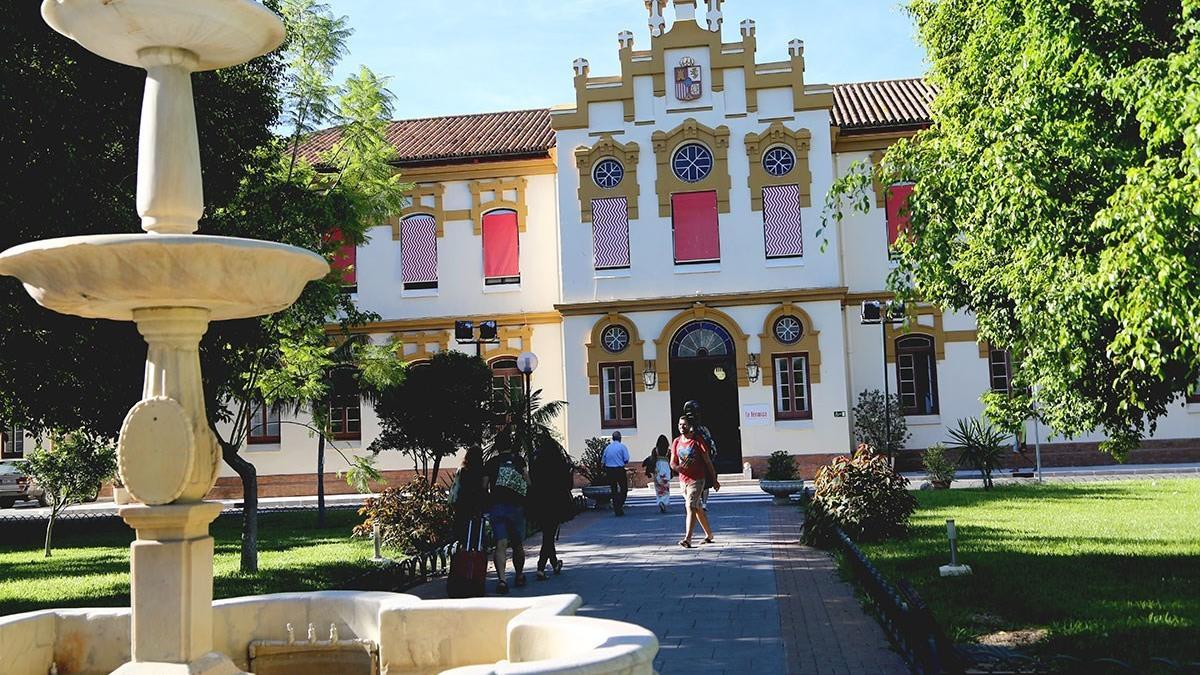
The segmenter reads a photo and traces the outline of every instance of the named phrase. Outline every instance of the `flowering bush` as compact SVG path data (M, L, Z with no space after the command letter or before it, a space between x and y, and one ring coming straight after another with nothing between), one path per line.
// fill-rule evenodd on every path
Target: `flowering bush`
M353 530L356 537L371 537L376 521L381 525L381 544L410 555L432 549L444 543L450 535L452 527L452 514L446 491L441 485L431 485L420 477L416 477L404 486L387 488L377 498L369 498L358 512L367 519Z
M860 445L852 457L840 456L819 470L814 482L815 493L806 507L805 539L810 543L823 543L831 536L833 526L837 525L850 537L857 540L872 540L904 535L907 531L908 521L916 506L916 501L907 488L907 480L894 470L885 456L873 452L866 446Z

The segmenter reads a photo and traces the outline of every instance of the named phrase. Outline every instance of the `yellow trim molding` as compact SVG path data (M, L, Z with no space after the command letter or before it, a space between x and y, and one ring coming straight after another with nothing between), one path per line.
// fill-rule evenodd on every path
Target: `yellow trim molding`
M622 144L614 140L611 134L606 134L592 147L581 147L575 150L574 155L579 174L579 196L582 222L592 222L592 200L625 196L627 202L628 216L631 221L638 219L638 200L640 196L640 186L637 176L637 167L640 156L640 148L636 142ZM603 189L594 182L592 172L597 162L607 158L613 158L620 162L624 169L624 176L620 184L611 189Z
M721 307L772 304L783 302L794 302L844 301L847 290L844 286L828 288L796 289L750 293L733 293L709 294L614 301L604 301L560 304L555 306L562 316L576 316L643 311L684 310L698 303L711 307Z
M643 347L644 343L635 324L629 318L617 313L609 313L597 321L592 328L589 341L586 345L589 394L598 395L600 391L599 365L604 362L631 361L635 372L635 391L640 392L646 391L641 375L646 366ZM613 353L604 348L601 338L603 331L611 325L623 326L628 332L631 339L625 349L617 353Z
M436 354L447 349L450 338L449 332L444 330L437 331L401 332L393 333L393 337L401 342L397 356L402 360L410 364L417 361L427 360ZM437 348L429 351L430 344L436 344ZM406 349L410 346L415 348L410 352Z
M670 344L675 334L686 325L695 321L708 320L718 324L725 328L733 339L735 350L735 365L737 373L737 382L739 387L750 386L746 366L748 362L748 335L743 333L738 322L727 314L697 301L690 309L675 316L666 326L655 343L657 357L656 362L658 389L662 391L669 391Z
M500 326L497 332L498 344L486 344L482 346L482 357L489 362L497 358L507 356L516 357L523 352L532 350L532 327L527 324L513 326ZM511 340L519 340L519 346L514 348L511 344Z
M790 302L785 302L766 316L763 326L763 332L759 334L761 351L760 364L763 386L774 387L774 367L773 356L777 354L801 352L807 352L809 361L809 376L811 384L819 384L821 359L819 343L819 331L815 330L810 316L801 308ZM794 344L782 344L775 336L773 328L776 320L785 315L795 316L803 326L802 338Z
M917 130L895 131L867 134L854 134L844 135L839 127L831 127L833 153L840 153L871 151L880 151L885 150L900 139L913 137L917 132Z
M516 177L484 181L475 181L470 184L472 199L472 208L470 214L476 236L482 236L482 218L486 213L497 210L511 210L516 212L520 232L524 233L527 227L528 211L526 200L526 193L528 181L525 177Z
M482 321L495 320L500 327L508 326L539 325L556 325L562 323L562 315L555 311L524 313L421 318L386 320L357 326L350 329L350 333L387 333L420 331L453 330L456 320L472 321L477 324ZM334 325L327 326L327 332L341 332L340 326Z
M482 180L523 176L552 175L557 173L556 150L552 148L548 157L521 160L469 163L471 164L447 164L419 167L401 168L401 174L406 182L426 183Z
M436 236L441 239L444 235L444 224L447 218L444 208L444 200L445 186L439 182L431 184L417 184L409 194L409 204L400 212L399 216L392 219L391 224L393 240L398 242L401 237L401 221L413 215L428 215L434 218L436 225Z
M658 196L660 217L670 217L672 213L671 197L674 193L706 191L716 191L719 213L729 213L731 181L728 165L728 154L730 139L730 129L723 125L715 129L705 126L693 118L689 118L682 124L670 132L655 131L652 136L653 148L656 156L657 170L656 192ZM714 162L712 170L706 178L696 183L687 183L677 178L671 168L672 157L679 147L690 142L702 142L713 152Z
M885 325L886 344L885 351L888 364L896 361L895 339L907 335L926 335L933 338L937 361L945 360L945 345L949 342L978 342L977 330L960 330L944 331L943 312L932 305L922 305L915 308L909 307L909 322L898 327ZM921 316L933 316L933 325L920 324L917 319Z
M761 211L763 207L763 188L769 186L789 185L796 184L799 188L801 207L811 207L811 191L812 177L809 165L809 153L811 146L811 133L808 129L790 130L781 122L774 122L762 134L748 133L745 138L746 151L749 159L749 172L748 183L750 190L752 210ZM796 166L788 175L780 177L771 176L765 169L762 162L763 156L768 150L775 147L785 147L792 151L796 158Z

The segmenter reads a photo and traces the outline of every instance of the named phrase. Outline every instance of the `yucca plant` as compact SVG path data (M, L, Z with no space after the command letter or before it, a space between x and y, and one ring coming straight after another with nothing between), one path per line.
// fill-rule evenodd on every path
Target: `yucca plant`
M949 430L952 446L960 450L959 464L977 469L982 474L985 490L993 488L992 472L1000 466L1005 450L1004 442L1007 436L1003 432L976 418L957 420L957 428Z

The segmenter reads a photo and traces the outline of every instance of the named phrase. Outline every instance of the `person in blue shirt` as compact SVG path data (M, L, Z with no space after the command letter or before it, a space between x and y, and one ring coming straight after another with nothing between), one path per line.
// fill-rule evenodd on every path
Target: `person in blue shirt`
M625 503L628 491L628 479L626 469L630 456L628 448L621 442L622 436L619 430L612 433L612 440L606 447L603 454L603 461L612 496L614 512L616 516L623 516Z

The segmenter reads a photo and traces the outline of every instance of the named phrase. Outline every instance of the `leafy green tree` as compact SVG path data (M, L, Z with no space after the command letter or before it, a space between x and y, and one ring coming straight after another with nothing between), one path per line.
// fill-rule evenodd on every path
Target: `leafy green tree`
M910 436L898 395L891 394L885 407L884 394L878 390L863 390L860 394L852 410L855 440L856 444L867 446L891 459L904 449Z
M66 508L93 498L104 482L110 480L117 472L116 447L112 440L98 436L84 430L75 430L65 433L56 431L51 434L48 448L40 445L27 456L26 470L45 492L50 509L44 541L44 555L51 558L53 529L57 519Z
M493 419L489 404L491 393L491 370L482 359L459 352L445 351L434 355L428 363L409 368L402 384L384 389L374 407L381 426L380 434L369 448L375 453L390 450L397 450L412 458L415 470L420 471L427 482L436 482L443 459L467 447L480 445Z
M1200 183L1200 4L1175 0L913 0L908 5L931 65L930 79L939 89L931 128L890 148L877 175L885 185L902 178L917 181L910 200L911 236L900 238L900 263L891 280L902 295L974 314L981 338L1010 350L1021 365L1018 385L1038 387L1042 417L1059 432L1074 436L1101 427L1110 437L1103 447L1120 457L1137 443L1200 374L1200 230L1196 229ZM848 202L858 205L871 178L860 169L838 183L828 201L835 215ZM1029 411L990 409L1010 425Z
M306 412L312 417L309 428L317 438L317 468L318 526L323 528L325 521L325 492L324 487L326 442L336 448L330 409L336 395L347 395L377 402L381 391L404 382L405 364L395 356L396 344L373 344L365 334L346 335L339 340L332 340L321 327L313 327L298 338L282 339L276 359L260 377L259 384L262 397L268 405L290 404L295 415ZM368 459L360 457L352 459L343 454L348 466L350 484L364 492L370 480L378 480L380 476Z

